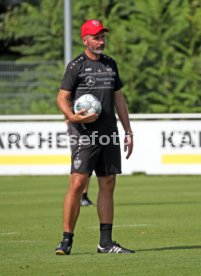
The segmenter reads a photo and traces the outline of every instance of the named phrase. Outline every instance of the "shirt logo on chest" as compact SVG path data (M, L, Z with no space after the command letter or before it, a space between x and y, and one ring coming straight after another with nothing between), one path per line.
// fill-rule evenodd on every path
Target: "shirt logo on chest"
M96 82L94 77L90 76L87 76L85 80L85 81L88 87L89 85L90 87L95 85L95 81Z
M85 71L88 72L92 71L92 68L85 68Z

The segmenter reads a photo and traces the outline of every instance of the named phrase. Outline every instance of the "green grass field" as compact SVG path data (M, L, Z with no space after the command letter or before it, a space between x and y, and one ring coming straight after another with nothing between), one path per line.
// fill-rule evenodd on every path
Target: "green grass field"
M64 195L68 185L68 176L56 176L28 177L23 176L15 177L0 177L0 275L32 275L36 276L57 275L152 275L173 275L177 276L182 275L201 275L201 176L140 176L119 176L115 194L115 216L113 238L126 247L136 249L136 253L131 255L111 254L97 254L96 249L99 238L99 225L95 207L82 207L75 234L72 256L54 256L54 250L62 236L62 213ZM95 202L97 191L96 179L92 178L89 193L91 199Z

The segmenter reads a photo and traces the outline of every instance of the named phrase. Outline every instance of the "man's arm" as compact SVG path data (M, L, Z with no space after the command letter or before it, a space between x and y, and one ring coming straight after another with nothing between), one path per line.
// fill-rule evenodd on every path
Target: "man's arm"
M126 158L128 159L130 156L133 150L133 135L132 130L130 124L128 113L127 105L124 97L121 91L119 90L115 92L115 106L119 119L120 120L125 132L124 147L124 151L128 152Z
M98 117L96 114L82 115L83 114L85 110L82 110L75 114L74 114L72 110L71 93L70 91L64 90L61 89L58 94L57 99L57 104L59 108L63 113L65 117L65 119L69 121L69 122L84 123L90 123L94 122L97 118Z

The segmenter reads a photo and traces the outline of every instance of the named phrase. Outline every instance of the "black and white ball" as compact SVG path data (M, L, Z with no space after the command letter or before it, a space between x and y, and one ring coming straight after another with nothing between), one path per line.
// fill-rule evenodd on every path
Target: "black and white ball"
M84 94L75 101L74 108L74 112L76 113L83 109L85 109L86 110L84 114L85 115L91 114L94 113L98 115L100 114L102 109L101 103L96 97L91 94Z

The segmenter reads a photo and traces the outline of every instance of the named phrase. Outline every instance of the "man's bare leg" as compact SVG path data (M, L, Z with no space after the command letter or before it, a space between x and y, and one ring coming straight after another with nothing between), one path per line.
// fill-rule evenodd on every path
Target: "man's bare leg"
M88 193L89 184L89 180L88 183L86 185L85 189L84 189L83 193Z
M89 199L88 195L88 191L90 178L89 178L85 188L82 195L81 202L81 206L86 206L84 207L89 206L93 206L93 204L91 200Z
M85 188L89 178L88 174L86 174L72 173L70 177L70 186L64 200L64 232L68 232L73 233L79 215L80 209L80 202L83 191Z
M83 174L73 173L70 177L70 184L69 189L65 196L64 203L64 226L63 239L55 250L56 255L69 255L71 252L71 250L73 242L73 238L74 234L73 234L79 214L80 210L80 202L83 191L85 187L88 182L88 178L89 178L88 174Z

